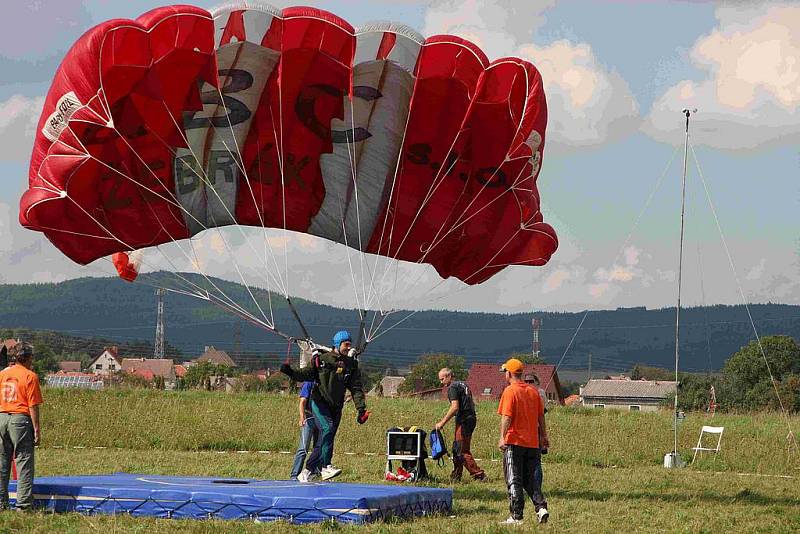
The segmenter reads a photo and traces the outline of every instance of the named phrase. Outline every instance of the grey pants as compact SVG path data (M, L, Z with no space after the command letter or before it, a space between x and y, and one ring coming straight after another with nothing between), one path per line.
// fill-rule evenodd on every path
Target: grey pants
M32 421L28 415L0 413L0 437L2 444L0 451L0 507L8 509L9 501L8 490L12 458L15 458L18 473L16 507L23 509L29 509L33 503L34 455L34 434Z

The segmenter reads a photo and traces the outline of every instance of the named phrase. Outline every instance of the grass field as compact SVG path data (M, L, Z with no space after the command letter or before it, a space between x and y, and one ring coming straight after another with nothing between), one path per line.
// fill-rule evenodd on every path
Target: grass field
M800 530L800 461L797 454L786 453L787 421L777 414L717 415L712 423L726 427L721 454L700 459L691 469L667 470L659 466L672 445L671 419L669 413L631 413L557 409L548 414L552 447L545 459L545 489L552 521L541 528L529 520L524 530L541 529L562 532L795 532ZM225 477L286 478L292 457L280 451L294 451L297 431L295 399L279 396L117 390L101 391L46 390L43 414L43 445L37 450L37 475L127 472ZM496 403L479 403L479 424L472 450L491 478L489 483L467 482L455 485L454 517L430 517L408 522L394 522L358 527L325 524L325 530L356 530L360 532L481 532L506 531L496 524L507 516L507 503L496 444L497 428ZM385 429L391 426L417 424L429 428L445 410L446 403L400 399L371 399L372 418L363 428L355 424L353 408L348 406L339 435L335 463L344 469L341 482L380 483L384 461L380 456L344 455L344 451L382 453L385 446ZM0 515L0 531L17 532L215 532L291 532L303 529L286 523L263 525L240 522L162 520L119 517L37 514L22 516L8 512ZM692 414L680 425L680 450L686 459L707 417ZM429 467L438 485L448 485L447 468ZM797 433L800 418L789 421Z

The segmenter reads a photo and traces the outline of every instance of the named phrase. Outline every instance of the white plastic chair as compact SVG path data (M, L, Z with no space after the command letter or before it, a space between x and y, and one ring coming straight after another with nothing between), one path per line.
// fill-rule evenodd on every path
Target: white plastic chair
M692 448L694 452L692 463L693 465L699 451L705 451L714 452L715 454L719 452L721 447L721 438L725 427L703 426L701 430L700 436L696 447ZM712 434L718 436L718 440L715 448L702 447L703 434Z

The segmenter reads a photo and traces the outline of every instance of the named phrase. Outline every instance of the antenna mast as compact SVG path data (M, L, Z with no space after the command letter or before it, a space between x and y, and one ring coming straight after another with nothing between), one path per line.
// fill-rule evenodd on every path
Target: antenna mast
M154 292L157 297L157 316L154 349L154 358L158 359L162 359L165 357L164 348L164 340L165 336L164 325L164 289L158 289Z
M678 404L679 337L682 279L682 271L684 236L685 218L685 207L686 185L688 154L689 130L689 121L691 114L696 113L697 109L691 110L686 108L681 111L685 116L685 137L682 180L681 201L680 234L678 279L675 334L675 389L673 423L674 437L673 444L673 448L670 461L665 461L665 466L672 467L680 467L682 463L678 454L678 431L679 417Z

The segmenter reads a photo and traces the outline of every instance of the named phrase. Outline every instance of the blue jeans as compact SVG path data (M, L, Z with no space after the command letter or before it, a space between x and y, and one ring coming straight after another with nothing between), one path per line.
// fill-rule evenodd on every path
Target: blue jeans
M324 467L332 463L335 436L341 419L342 413L341 409L332 409L324 402L317 402L311 399L311 408L314 415L316 425L319 430L319 441L308 460L306 467L310 472L318 472Z
M302 470L307 456L311 449L312 440L316 447L319 439L319 432L312 415L306 418L301 430L299 445L295 454L293 466L290 475L290 479L296 479L299 474Z

